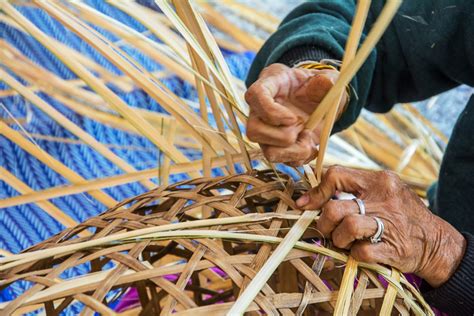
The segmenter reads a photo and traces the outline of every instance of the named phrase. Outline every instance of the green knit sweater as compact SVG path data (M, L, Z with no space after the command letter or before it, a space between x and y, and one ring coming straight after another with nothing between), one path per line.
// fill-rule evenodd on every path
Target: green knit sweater
M388 112L396 103L422 100L462 84L474 86L474 0L405 0L391 24L374 50L351 83L356 92L344 114L336 124L335 132L346 128L355 121L363 107L374 112ZM433 208L435 212L465 234L468 244L465 256L458 270L448 282L439 289L428 291L425 295L431 303L448 313L474 315L474 236L474 180L474 98L471 98L455 126L442 163ZM279 62L292 66L300 61L326 58L341 60L355 10L355 0L315 0L303 4L294 10L284 19L277 32L270 37L257 55L248 75L247 86L254 82L262 69L270 64ZM366 25L366 34L383 8L385 1L373 0Z

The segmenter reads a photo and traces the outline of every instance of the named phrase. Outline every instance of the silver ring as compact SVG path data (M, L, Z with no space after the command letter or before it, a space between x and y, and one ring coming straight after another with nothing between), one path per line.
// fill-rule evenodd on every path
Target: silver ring
M365 215L366 213L365 205L363 201L360 199L356 198L352 199L356 202L359 208L359 214L361 215Z
M370 242L373 244L380 242L382 240L382 236L384 232L384 223L377 217L373 216L373 219L376 221L377 225L377 230L375 234L370 238Z

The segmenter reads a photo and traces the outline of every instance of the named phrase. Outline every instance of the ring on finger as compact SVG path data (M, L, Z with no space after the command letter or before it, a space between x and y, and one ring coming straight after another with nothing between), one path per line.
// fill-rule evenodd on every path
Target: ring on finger
M370 238L370 242L373 244L380 242L382 239L382 238L384 231L384 224L382 220L377 217L373 216L372 218L376 221L377 225L377 230L374 235Z
M363 200L356 198L352 199L357 203L359 209L359 213L360 215L364 215L366 214L366 210L365 205L363 201Z

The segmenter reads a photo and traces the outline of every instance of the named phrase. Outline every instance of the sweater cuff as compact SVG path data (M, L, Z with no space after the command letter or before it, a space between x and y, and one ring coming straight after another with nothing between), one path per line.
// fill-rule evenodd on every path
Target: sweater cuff
M292 67L296 65L301 62L308 61L314 61L318 62L324 59L334 59L330 54L314 45L304 45L302 46L298 46L291 49L286 52L279 58L278 62L286 65Z
M421 290L426 301L434 307L450 315L474 315L474 304L472 296L474 292L474 236L466 233L467 234L463 234L466 240L466 248L464 256L458 268L448 281L438 288L433 288L424 281L421 287Z

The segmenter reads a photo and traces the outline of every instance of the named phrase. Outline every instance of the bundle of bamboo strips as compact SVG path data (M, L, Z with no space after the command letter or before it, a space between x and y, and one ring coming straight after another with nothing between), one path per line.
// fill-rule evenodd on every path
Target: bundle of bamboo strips
M38 309L43 306L48 313L63 309L74 300L82 301L91 310L112 312L102 301L111 289L137 287L144 310L194 312L257 311L292 313L292 309L323 302L317 308L338 313L355 312L361 308L391 310L393 306L401 313L431 313L418 294L397 271L355 262L343 253L298 241L318 214L306 212L286 235L285 231L300 213L291 202L294 188L265 161L256 145L247 141L241 130L246 121L248 109L242 98L244 84L231 74L219 50L219 46L236 51L247 49L257 51L263 39L252 36L222 19L217 10L222 3L177 1L156 1L162 12L158 13L133 1L113 1L109 3L143 24L160 42L155 41L79 0L71 2L31 1L86 42L124 74L115 75L90 58L46 34L6 0L0 0L0 21L32 36L77 75L78 79L67 80L36 64L11 44L0 40L0 79L11 89L0 91L0 97L20 95L75 136L77 140L49 137L12 129L18 120L0 121L0 133L69 181L68 185L34 191L7 170L1 169L0 178L20 192L18 196L0 200L0 209L33 202L68 228L76 223L52 203L51 199L86 192L109 208L117 203L103 189L139 181L147 188L155 186L153 178L167 185L171 174L186 174L191 178L206 177L188 184L196 185L196 191L163 186L137 199L134 207L124 211L129 201L120 204L103 215L63 232L57 240L80 246L92 231L94 238L111 237L109 242L99 243L97 255L86 246L81 254L73 255L63 247L58 247L56 257L31 257L39 261L24 261L27 254L0 259L1 269L11 282L24 277L39 283L19 299L2 306L6 311ZM437 178L445 138L408 104L384 117L364 115L353 127L329 139L339 95L365 59L395 12L399 2L391 1L361 49L355 52L370 1L360 1L352 35L347 47L340 79L309 122L309 128L324 118L326 123L317 165L319 177L323 166L336 163L358 168L394 170L421 194ZM45 94L78 114L109 126L142 136L154 144L165 156L160 167L139 171L48 103L39 93ZM116 176L86 180L31 141L40 137L53 141L75 141L88 145L125 173ZM169 223L179 215L184 224L199 223L198 218L214 218L215 222L197 225L208 230L171 232L162 236L134 235L137 239L113 239L122 231ZM65 269L88 261L92 262L91 276L112 277L104 287L94 292L92 279L84 276L84 290L75 289L76 280L63 280L56 284L39 281L50 275L56 277ZM170 114L163 114L130 106L110 88L111 83L123 91L143 90ZM231 0L227 6L242 18L270 32L276 28L277 20ZM316 253L321 254L315 262L324 265L324 255L347 264L346 272L328 273L335 281L328 287L312 269L311 257ZM195 87L198 97L198 103L180 98L159 80L173 74ZM149 72L125 51L124 45L131 46L163 65L166 70ZM268 204L273 205L275 214L262 216L263 225L250 224L254 218L228 224L237 231L225 232L222 220L240 220L242 212L264 212ZM271 167L274 171L256 175L211 180L212 170L233 176L239 167L250 172L254 160L260 169ZM183 237L182 247L195 252L193 256L177 255L189 261L178 269L174 250L177 245L171 238ZM207 305L239 297L246 303L213 305L202 309L205 294L211 295ZM275 280L274 270L288 268L298 278ZM205 22L232 36L232 40L212 36ZM183 149L202 150L202 159L192 161L183 154ZM105 263L99 258L104 255L118 266L106 273L99 271ZM218 257L224 254L236 262L227 267L208 259ZM284 298L277 293L285 290L285 280L290 284L295 297ZM122 40L116 42L109 41L95 27L104 29ZM230 239L234 242L205 240L197 247L189 241L198 238ZM240 211L229 214L220 209L224 200ZM375 276L374 272L382 274L391 284L386 291ZM202 286L190 286L195 281L217 289L212 293L202 292ZM180 273L176 285L161 276ZM228 276L219 279L212 267L220 267ZM194 301L178 291L190 287ZM177 191L182 197L170 198L164 192ZM144 204L159 201L159 207L141 208ZM63 262L57 270L48 268L56 260ZM364 301L384 297L382 305ZM242 234L240 230L257 229L255 234ZM224 189L231 189L233 196L221 195ZM362 286L351 286L357 275ZM50 241L32 249L49 248ZM239 240L254 242L243 246L237 245ZM126 259L118 255L121 251L129 251ZM303 249L307 253L296 255L296 248ZM259 284L248 289L252 278ZM432 141L431 134L439 135L439 141ZM119 224L125 217L131 226ZM133 278L126 275L148 271ZM166 263L174 263L168 270L162 267ZM186 206L193 196L195 206ZM38 298L27 299L34 291ZM259 251L254 257L249 248ZM81 237L70 241L76 233ZM146 283L152 274L152 283ZM275 243L280 245L272 252ZM304 291L298 292L302 283Z

